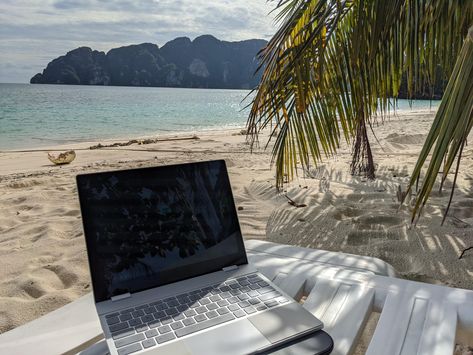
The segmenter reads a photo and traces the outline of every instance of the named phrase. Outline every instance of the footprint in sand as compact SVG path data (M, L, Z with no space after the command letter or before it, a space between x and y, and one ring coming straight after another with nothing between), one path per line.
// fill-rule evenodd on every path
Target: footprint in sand
M77 282L78 278L78 276L74 273L70 271L63 266L59 265L48 265L50 266L45 266L44 269L48 270L54 273L61 282L63 287L59 288L63 289L69 288Z
M22 280L18 283L18 292L30 299L37 299L51 292L70 288L72 286L77 282L78 278L76 274L67 270L64 266L56 265L46 265L48 266L41 267L32 271L25 277L21 277Z
M354 226L355 230L348 233L346 241L348 245L354 246L363 245L375 242L381 242L385 240L401 240L406 239L405 232L405 224L403 218L398 216L378 215L364 215L354 220Z
M358 217L364 214L364 211L355 207L346 205L344 206L339 206L335 208L332 215L334 219L341 221L341 220L350 219L354 217Z

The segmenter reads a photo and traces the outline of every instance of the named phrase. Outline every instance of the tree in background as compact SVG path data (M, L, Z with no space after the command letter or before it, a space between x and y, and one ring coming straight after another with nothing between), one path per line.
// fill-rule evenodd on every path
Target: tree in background
M422 169L431 153L431 158L421 184L412 218L418 217L430 194L439 171L443 163L442 186L456 158L460 159L463 148L473 123L473 28L467 31L473 24L473 0L280 0L275 7L280 28L260 54L262 78L257 88L248 120L248 132L251 142L255 144L262 129L271 126L275 137L272 160L276 167L277 186L281 187L286 177L291 180L297 173L298 166L305 169L336 153L342 138L353 144L352 174L362 173L372 180L375 176L375 166L367 133L376 119L383 119L396 103L403 74L407 77L408 96L412 97L427 85L432 88L440 73L449 79L442 101L411 178L409 188L420 181Z

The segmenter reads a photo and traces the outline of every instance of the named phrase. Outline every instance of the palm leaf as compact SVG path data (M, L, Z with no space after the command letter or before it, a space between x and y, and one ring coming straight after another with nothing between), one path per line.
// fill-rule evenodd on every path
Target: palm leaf
M439 75L438 66L442 66L441 74L448 77L461 69L462 76L469 67L465 60L460 67L452 66L452 59L459 55L463 40L473 21L473 0L395 0L387 1L365 0L284 0L276 6L280 28L260 54L262 78L255 92L247 124L250 142L257 143L259 132L271 125L277 133L272 152L272 161L276 166L276 180L279 187L287 180L296 176L299 168L306 168L312 163L316 165L326 157L336 154L341 139L355 143L355 158L352 163L352 172L356 171L358 162L371 158L367 130L378 116L383 118L393 106L404 74L407 78L408 89L410 97L427 85L433 85ZM465 122L468 109L460 110L455 105L451 103L442 103L412 177L410 187L419 178L422 167L436 142L431 161L435 163L427 171L428 179L421 189L416 213L428 197L439 168L438 159L443 159L447 150L445 175L453 164L463 142L462 135L469 126ZM451 95L463 95L470 89L468 84L459 82L448 86ZM462 124L444 123L447 114L462 118ZM460 101L466 106L469 101L464 97Z

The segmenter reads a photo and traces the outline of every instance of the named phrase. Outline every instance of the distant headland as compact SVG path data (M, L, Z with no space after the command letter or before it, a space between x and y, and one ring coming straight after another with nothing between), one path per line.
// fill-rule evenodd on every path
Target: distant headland
M262 73L255 73L259 63L256 58L257 52L266 45L267 41L260 39L253 39L236 42L222 41L210 35L204 35L196 38L192 41L186 37L180 37L168 42L160 48L156 44L146 43L121 47L112 49L106 53L94 50L88 47L79 47L51 61L44 70L31 78L30 83L37 84L103 85L120 86L178 87L193 88L210 88L249 89L257 86Z

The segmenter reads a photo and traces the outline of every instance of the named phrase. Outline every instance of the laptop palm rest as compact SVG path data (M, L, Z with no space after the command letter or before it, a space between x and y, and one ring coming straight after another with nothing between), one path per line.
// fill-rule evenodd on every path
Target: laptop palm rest
M272 309L270 312L265 312L249 317L248 320L273 344L282 342L298 334L303 335L305 332L320 329L324 326L321 322L314 322L314 316L296 303L290 303L290 304L280 307Z
M272 344L246 319L242 320L214 328L210 331L201 333L195 336L182 340L191 351L191 355L239 355L251 353L260 348L265 348ZM166 353L171 355L171 352Z

